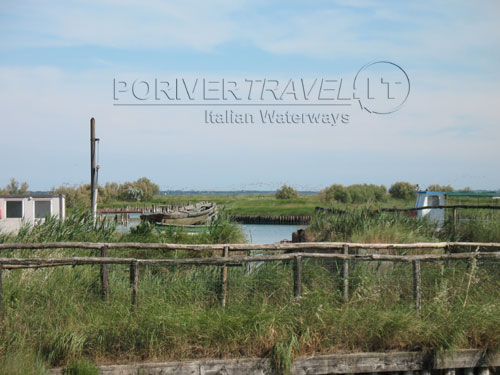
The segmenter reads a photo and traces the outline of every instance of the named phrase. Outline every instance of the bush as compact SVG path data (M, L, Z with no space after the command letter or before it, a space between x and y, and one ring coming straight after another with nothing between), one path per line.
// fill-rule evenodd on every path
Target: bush
M330 204L337 202L344 203L351 203L351 197L347 189L343 185L339 184L334 184L320 191L319 195L321 201L325 203Z
M292 187L291 186L283 185L282 187L277 190L275 195L277 199L293 199L298 197L298 191Z
M391 186L389 190L389 194L394 198L408 200L414 199L416 194L415 188L416 189L415 185L412 184L408 182L396 182Z
M143 177L134 182L127 182L123 184L119 187L119 193L118 195L119 199L127 201L147 201L152 199L154 194L159 193L159 186L155 184L145 177Z
M430 191L437 192L453 192L454 190L452 186L450 185L445 185L433 184L428 186L428 190Z
M387 200L387 188L383 185L379 186L371 184L358 184L354 185L351 185L346 188L350 196L353 203L363 203L383 201Z

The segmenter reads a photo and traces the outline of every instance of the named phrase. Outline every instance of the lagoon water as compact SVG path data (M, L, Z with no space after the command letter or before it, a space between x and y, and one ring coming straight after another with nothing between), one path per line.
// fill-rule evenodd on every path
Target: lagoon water
M258 244L273 243L279 242L282 240L291 240L292 236L292 233L305 226L302 225L270 225L248 224L241 224L248 243ZM117 225L117 230L122 233L139 224L139 214L130 214L130 219L128 226ZM114 216L113 214L108 216Z
M278 242L282 240L291 240L293 231L294 232L305 226L301 225L267 225L247 224L242 225L248 243L258 244L273 243Z

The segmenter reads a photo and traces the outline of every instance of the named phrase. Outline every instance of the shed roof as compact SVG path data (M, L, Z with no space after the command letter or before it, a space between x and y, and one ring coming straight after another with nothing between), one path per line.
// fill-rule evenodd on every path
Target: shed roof
M0 194L0 199L6 199L11 198L15 199L32 198L54 198L65 197L65 195L63 194L45 194L38 193L34 194Z

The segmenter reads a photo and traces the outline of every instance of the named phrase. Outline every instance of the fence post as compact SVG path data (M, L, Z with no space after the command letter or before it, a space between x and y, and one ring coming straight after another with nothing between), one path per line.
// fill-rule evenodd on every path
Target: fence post
M0 264L0 316L2 316L4 312L3 297L3 283L2 285L3 277L3 266L4 265Z
M343 281L342 289L343 299L345 303L347 303L349 299L349 262L346 258L346 260L343 260L342 277ZM346 243L344 246L343 244L343 254L348 256L349 252L349 247Z
M457 209L455 206L453 209L453 233L455 236L457 224L458 219L457 216Z
M413 296L416 310L420 313L421 311L421 270L420 261L413 260L412 262L413 280Z
M227 285L228 273L228 269L227 265L223 265L221 271L221 294L220 298L221 302L221 307L224 309L226 305L227 293ZM229 255L229 247L225 246L223 252L223 257L227 258Z
M134 306L138 304L138 291L139 275L138 262L135 260L131 263L130 268L130 285L132 289L132 305Z
M294 280L294 297L298 297L301 295L302 291L302 257L297 255L294 259L294 266L293 270L294 274L293 276Z
M100 274L102 290L102 296L104 301L107 302L109 301L109 293L110 295L109 286L109 265L107 264L103 264L101 265ZM107 257L107 248L108 247L104 246L101 249L101 257Z

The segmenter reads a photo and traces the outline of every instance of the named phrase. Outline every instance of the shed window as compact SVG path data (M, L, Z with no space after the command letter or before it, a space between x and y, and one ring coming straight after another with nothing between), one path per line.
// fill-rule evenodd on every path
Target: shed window
M48 216L51 216L51 202L49 201L35 201L35 218L44 218Z
M22 201L7 201L6 204L6 217L9 218L22 218Z
M428 197L428 206L439 206L439 196L436 195L432 195Z

